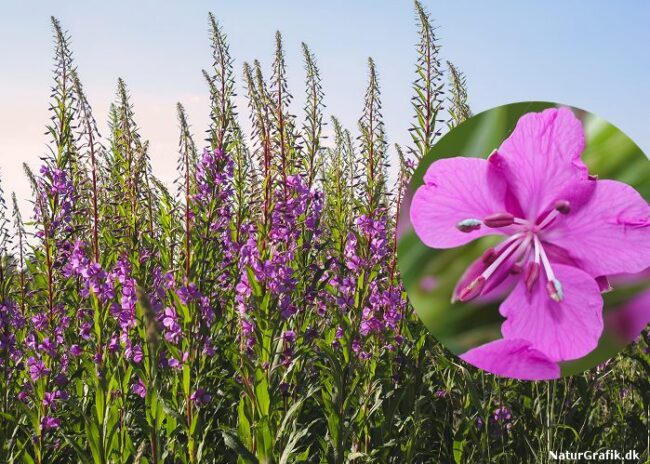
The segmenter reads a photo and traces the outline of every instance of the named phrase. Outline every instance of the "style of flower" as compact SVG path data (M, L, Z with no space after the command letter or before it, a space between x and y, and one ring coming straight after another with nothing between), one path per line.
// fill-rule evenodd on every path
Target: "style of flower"
M486 235L501 235L505 238L498 246L489 249L467 269L454 291L453 299L463 302L513 286L499 311L506 319L502 327L502 336L511 342L486 346L482 355L473 349L464 358L471 363L481 360L499 373L520 378L560 373L548 364L583 357L597 346L603 327L601 290L608 288L607 275L622 273L637 273L650 266L650 206L633 188L621 182L591 176L581 158L584 147L584 136L581 123L568 108L552 108L539 113L529 113L521 117L511 135L486 159L458 157L438 160L428 168L423 184L415 193L410 211L411 221L417 234L426 245L435 248L454 248ZM520 371L494 365L485 359L504 348L509 356L525 353L529 361L540 359L538 367L519 362Z

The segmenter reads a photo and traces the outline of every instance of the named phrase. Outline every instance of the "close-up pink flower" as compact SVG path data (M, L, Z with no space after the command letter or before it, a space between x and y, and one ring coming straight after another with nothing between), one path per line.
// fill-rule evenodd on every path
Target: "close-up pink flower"
M441 249L459 247L481 237L492 235L503 236L501 243L487 251L466 270L454 291L453 300L464 302L508 288L508 294L498 310L505 320L500 330L506 340L523 340L553 363L581 358L596 348L603 330L603 300L600 292L608 288L607 275L641 272L650 266L650 206L636 190L624 183L612 180L601 180L589 172L582 159L585 141L582 124L569 108L551 108L539 113L527 113L520 118L513 132L487 159L457 157L437 160L428 167L423 184L414 195L410 215L415 232L426 246ZM520 373L517 378L531 377Z

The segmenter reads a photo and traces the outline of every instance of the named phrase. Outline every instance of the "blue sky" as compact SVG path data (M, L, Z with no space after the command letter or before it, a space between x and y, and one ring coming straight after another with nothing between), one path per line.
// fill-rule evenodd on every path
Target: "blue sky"
M143 136L150 140L155 173L164 179L173 179L177 141L175 102L186 104L198 139L207 125L207 93L200 70L211 65L207 23L207 11L213 11L227 32L239 76L243 62L259 58L267 70L272 59L275 30L281 30L285 41L290 84L295 98L294 113L300 114L303 73L300 49L301 40L307 42L316 54L324 82L328 114L338 115L345 125L355 130L362 104L368 55L375 59L380 76L389 141L405 144L410 140L407 129L411 121L410 99L417 37L412 2L405 0L253 1L112 1L60 2L4 0L0 10L0 166L5 190L15 190L22 199L28 196L27 184L20 172L23 160L34 167L45 149L52 48L49 15L56 15L71 34L76 63L96 116L103 126L118 76L127 80ZM527 100L552 100L588 109L620 127L649 154L650 150L650 54L646 51L650 40L650 2L579 0L525 2L500 0L487 2L424 0L438 27L442 58L452 60L467 74L471 106L475 113L508 102ZM248 119L243 97L240 101L240 119Z

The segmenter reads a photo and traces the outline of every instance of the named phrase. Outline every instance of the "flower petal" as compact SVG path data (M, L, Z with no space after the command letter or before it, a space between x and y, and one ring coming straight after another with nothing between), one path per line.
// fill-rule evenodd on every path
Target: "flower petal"
M499 376L524 380L545 380L560 378L560 367L541 352L533 348L530 342L522 339L499 339L472 349L459 356L464 361L478 368Z
M580 158L584 147L584 135L581 123L568 108L552 108L539 113L528 113L520 118L513 132L489 159L492 164L503 172L507 179L512 194L518 199L526 219L536 220L545 212L550 210L558 200L568 200L572 208L577 207L588 199L594 187L594 181L589 179L588 170Z
M622 182L607 180L599 180L593 195L587 203L580 208L559 219L544 236L545 240L566 250L579 267L594 277L622 273L639 273L650 266L650 207L637 191Z
M550 298L546 289L547 281L544 277L539 279L529 293L522 278L513 291L501 305L500 312L506 319L502 326L503 338L516 339L521 338L530 341L534 347L556 362L580 358L592 351L597 345L603 330L603 319L602 312L603 300L597 283L592 277L580 269L560 264L554 264L553 268L556 278L562 283L564 297L559 303Z
M631 342L638 338L650 321L650 289L636 296L623 305L607 313L605 317L608 329L612 329L615 334L626 344Z
M428 169L424 177L424 185L418 188L414 195L410 210L410 218L416 233L426 245L435 248L451 248L459 246L486 235L506 233L507 228L493 229L482 226L477 230L462 233L457 227L458 223L469 218L481 220L488 215L505 211L504 201L506 186L504 180L490 170L490 163L483 159L475 158L456 157L436 161Z

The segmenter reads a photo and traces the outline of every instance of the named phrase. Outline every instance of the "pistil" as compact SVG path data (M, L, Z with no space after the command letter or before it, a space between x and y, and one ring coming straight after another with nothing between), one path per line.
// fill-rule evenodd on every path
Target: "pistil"
M549 260L539 238L535 235L535 243L536 261L538 256L541 260L548 282L546 287L550 298L557 302L561 302L564 296L562 285L555 276Z

